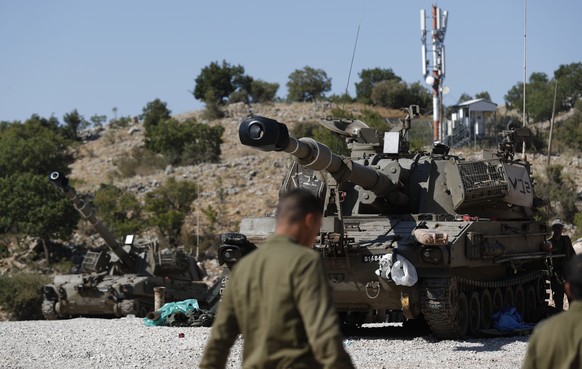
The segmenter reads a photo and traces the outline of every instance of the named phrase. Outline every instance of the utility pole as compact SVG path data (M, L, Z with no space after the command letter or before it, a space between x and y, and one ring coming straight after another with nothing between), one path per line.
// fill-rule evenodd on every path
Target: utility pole
M547 167L551 166L550 165L551 154L552 146L552 138L554 125L555 113L556 100L558 87L558 82L556 79L555 86L552 114L550 124L550 129L548 146L548 150Z
M428 52L429 48L427 44L426 16L424 8L420 10L421 26L422 56L422 72L426 83L432 87L433 91L433 138L435 143L443 142L444 133L441 127L442 121L442 88L445 75L445 52L444 41L447 25L448 12L442 10L435 5L432 5L432 18L431 45L430 49L432 57L430 62L428 59ZM428 72L432 68L432 74Z

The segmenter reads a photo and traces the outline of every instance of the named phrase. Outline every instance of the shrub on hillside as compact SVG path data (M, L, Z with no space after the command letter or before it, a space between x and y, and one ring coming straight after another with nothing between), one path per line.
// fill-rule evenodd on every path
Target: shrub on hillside
M143 227L143 223L140 215L142 208L138 200L134 195L115 186L102 184L95 193L93 202L97 215L103 222L115 235L119 239L127 235L138 233Z
M539 210L539 218L544 221L555 218L559 218L569 223L574 223L575 218L577 211L575 204L576 200L576 186L573 180L567 175L563 173L563 167L560 165L550 165L546 170L545 176L535 176L535 181L536 185L535 190L536 194L551 204L559 204L559 207L549 207Z
M582 150L582 99L576 105L573 115L571 116L564 122L555 126L555 149L560 150L569 149L577 151Z
M113 164L116 168L113 175L122 178L130 178L139 175L148 175L165 168L169 163L167 159L161 154L157 154L150 150L142 148L134 148L128 156L123 156L113 161Z
M221 125L212 127L205 124L197 123L193 118L180 122L170 117L170 111L166 109L166 104L157 99L148 104L143 110L146 148L156 153L164 154L169 163L179 165L190 165L205 162L215 162L219 160L221 152L220 148L224 129Z
M181 229L187 214L191 212L191 204L197 197L199 189L196 183L183 181L178 182L171 176L164 185L146 194L145 202L146 204L146 209L152 213L149 219L149 223L157 228L163 237L167 238L171 245L176 245L180 239Z
M25 320L42 319L42 314L41 307L43 299L41 290L42 286L50 282L49 278L43 275L28 273L10 274L0 275L0 304L4 311L8 312L11 320Z

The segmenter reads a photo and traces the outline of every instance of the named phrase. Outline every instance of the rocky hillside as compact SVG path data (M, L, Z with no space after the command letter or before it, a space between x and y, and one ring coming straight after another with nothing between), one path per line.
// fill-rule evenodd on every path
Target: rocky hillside
M289 155L278 153L265 153L243 146L238 140L238 128L240 121L249 114L249 107L243 104L234 104L229 106L223 119L207 122L202 119L202 112L198 111L175 117L180 120L193 117L199 122L204 122L210 125L221 125L225 128L223 139L221 161L218 163L179 167L170 167L141 174L128 178L122 178L116 174L117 169L115 165L121 159L130 155L134 149L144 146L144 132L141 122L135 122L125 128L107 128L91 140L85 140L77 150L76 160L72 166L71 181L78 192L85 193L94 192L101 183L111 183L132 192L142 199L147 192L162 184L168 177L173 176L178 180L194 181L200 188L198 199L192 204L193 211L186 221L186 229L194 245L197 236L212 226L217 233L238 230L238 224L243 217L273 215L281 180L291 159ZM278 103L265 105L252 105L253 113L272 118L285 123L291 128L299 122L314 122L331 114L331 105L321 103ZM566 172L579 184L578 193L582 192L582 157L563 156L552 156L552 164L562 164ZM547 160L546 156L528 152L528 158L533 164L534 173L542 173ZM18 260L27 252L11 256L11 262L0 260L0 270L5 271L16 265L18 270L24 266ZM211 223L202 210L211 207L218 213L218 221ZM452 153L470 159L480 158L481 152L460 151ZM403 116L397 111L384 111L380 114L394 118ZM365 107L351 104L346 110L356 113ZM88 244L101 244L100 240L95 235ZM80 233L75 236L75 242L86 241ZM573 234L574 229L568 226L567 233Z
M234 104L228 107L226 118L205 123L212 125L222 125L224 129L221 160L219 163L208 163L194 166L170 167L157 171L122 179L115 175L115 162L130 154L132 150L143 145L144 133L141 123L135 123L127 128L103 131L100 138L84 143L81 147L70 176L77 190L81 192L94 192L101 183L112 183L119 187L127 189L142 199L144 194L163 183L170 175L179 180L195 181L201 189L198 198L192 205L194 210L188 221L188 225L194 233L198 222L200 228L207 226L208 219L198 211L209 206L221 212L217 231L236 230L242 216L262 216L272 214L276 203L278 188L290 159L288 155L272 153L263 153L241 145L238 138L238 125L250 112L244 104ZM253 113L266 116L288 123L292 127L296 122L315 121L326 115L326 106L319 104L278 104L253 106ZM180 120L193 117L200 122L205 122L200 117L200 111L176 117Z

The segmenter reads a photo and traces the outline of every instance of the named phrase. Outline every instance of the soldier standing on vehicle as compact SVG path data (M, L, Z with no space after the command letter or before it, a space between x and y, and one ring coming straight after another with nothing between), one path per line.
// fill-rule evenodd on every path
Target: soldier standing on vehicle
M552 229L553 233L550 241L552 245L551 255L564 254L566 257L558 258L552 258L553 270L553 274L550 279L553 293L553 298L556 309L560 311L563 310L564 290L564 275L566 266L575 254L570 237L562 234L564 229L564 224L559 220L555 220L552 224Z
M522 369L581 369L582 360L582 254L572 257L565 270L565 291L572 300L569 310L556 315L540 323L535 329L529 340L528 347Z
M216 316L209 339L200 364L201 369L225 368L229 351L240 332L244 338L242 368L298 368L353 369L353 364L344 347L337 313L333 305L331 292L320 255L311 248L320 229L322 218L321 208L315 196L306 190L295 189L281 196L277 209L277 222L275 234L268 238L264 245L244 258L234 267Z

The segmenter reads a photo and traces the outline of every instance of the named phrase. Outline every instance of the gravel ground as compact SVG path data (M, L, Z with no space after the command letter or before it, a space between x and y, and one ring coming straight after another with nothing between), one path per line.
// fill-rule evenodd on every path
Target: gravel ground
M77 318L69 320L47 321L0 322L0 368L52 369L87 368L197 368L210 328L146 327L140 318L102 319ZM345 345L357 368L383 369L430 368L446 369L451 368L476 368L513 369L520 368L526 349L528 336L521 336L453 341L449 340L438 341L431 336L411 337L400 327L389 327L379 333L384 336L379 338L377 328L364 328L356 335L348 336L345 340ZM228 368L241 368L241 345L239 339L230 353ZM185 336L180 338L180 332Z

